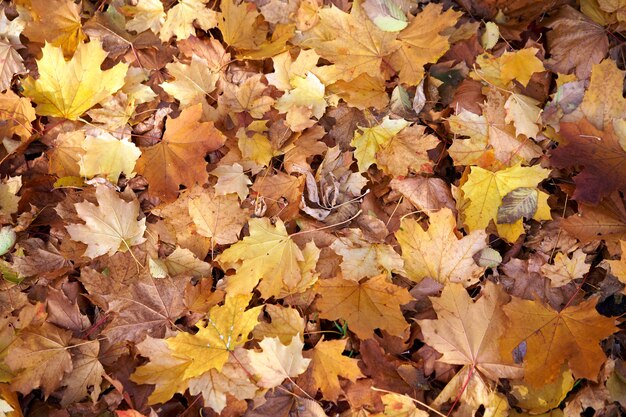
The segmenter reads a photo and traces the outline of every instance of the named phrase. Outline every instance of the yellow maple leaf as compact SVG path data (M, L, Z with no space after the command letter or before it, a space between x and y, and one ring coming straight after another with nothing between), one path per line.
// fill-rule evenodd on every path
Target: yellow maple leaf
M29 99L20 97L10 90L0 94L0 117L4 120L0 126L0 137L10 138L15 134L21 137L22 141L26 141L32 135L33 131L31 123L36 118L35 111Z
M339 377L347 379L354 382L359 378L364 377L357 364L358 360L341 355L346 347L347 339L326 341L322 339L315 346L312 350L309 350L304 353L305 357L311 359L309 366L305 374L298 378L299 383L306 387L311 386L316 390L319 388L325 398L331 401L335 402L342 392L340 384Z
M309 119L312 117L319 119L323 116L327 105L325 98L325 85L313 74L309 71L305 77L294 76L291 80L292 89L288 91L277 100L275 107L280 113L287 113L286 122L292 131L299 132L314 125L316 121Z
M69 0L30 0L27 5L30 15L23 33L31 42L45 43L49 43L62 49L65 56L71 56L77 48L86 37L82 30L81 13L81 5Z
M278 337L283 344L289 343L295 335L303 335L304 331L305 321L296 308L284 307L280 305L266 304L265 311L271 319L271 323L261 322L256 326L253 332L255 338L260 340L266 337Z
M166 15L164 11L163 4L160 0L139 0L135 6L123 6L121 9L124 14L129 16L132 18L127 21L125 26L127 30L139 33L143 32L149 29L155 34L159 33L161 27L165 21Z
M401 43L401 47L393 53L390 59L391 64L399 73L400 82L410 85L417 85L422 81L424 74L424 65L436 62L450 48L449 35L442 35L442 32L454 27L461 14L451 9L443 12L440 4L429 3L421 12L416 15L408 26L398 34L398 39Z
M41 59L37 61L39 76L37 80L30 77L23 81L24 94L37 104L36 113L45 116L56 116L72 120L76 120L89 109L114 93L124 85L124 79L129 65L120 62L110 69L103 71L99 68L107 55L98 41L92 41L88 43L81 43L70 61L64 60L62 49L47 43L42 50L43 55Z
M119 177L122 172L126 174L127 178L133 177L135 164L141 153L138 147L128 139L118 139L106 131L100 131L96 136L88 135L83 142L82 146L84 153L79 163L80 169L80 175L89 178L100 175L102 175L113 183L117 183Z
M219 20L217 24L225 42L229 45L238 49L250 50L257 49L263 42L267 35L267 27L263 23L263 19L253 3L244 2L237 4L232 0L226 0L220 2L221 11Z
M590 83L582 102L580 108L590 122L597 128L604 131L604 127L611 124L615 119L623 119L626 112L626 100L622 95L621 91L624 81L625 72L619 69L612 59L607 59L598 64L593 65Z
M429 277L444 284L451 282L463 283L466 287L475 284L483 272L485 268L478 266L472 257L478 252L487 247L487 235L484 230L474 230L468 236L458 239L455 219L450 209L442 208L441 210L429 214L430 225L428 230L424 230L417 221L410 219L403 219L400 228L396 233L396 237L402 249L402 253L408 278L418 282L427 277Z
M206 6L207 0L179 0L178 4L171 8L167 13L166 19L161 28L159 37L162 42L167 42L172 36L176 36L178 41L186 39L190 36L195 34L194 22L203 30L208 30L216 26L217 22L217 13Z
M542 61L536 57L538 49L530 47L518 51L510 52L506 52L499 57L494 57L487 53L477 56L476 63L480 68L474 70L470 75L472 78L492 84L498 87L507 88L513 80L516 80L526 87L534 73L546 71Z
M170 75L174 77L175 81L165 82L160 84L164 91L171 95L181 103L181 109L199 103L205 103L207 95L214 91L219 78L218 74L212 72L208 67L207 60L194 54L189 65L178 62L166 64L166 68Z
M382 31L369 19L362 9L359 1L355 1L349 14L342 11L334 5L330 8L323 8L318 11L319 23L314 28L307 32L308 37L303 45L314 48L319 55L335 64L341 72L344 80L349 81L363 73L376 77L381 75L383 59L400 47L400 43L396 40L396 33Z
M268 298L279 295L284 286L294 284L302 280L304 275L300 265L304 263L305 258L301 250L289 236L282 221L278 220L273 226L267 218L252 219L249 222L250 235L233 245L218 256L217 260L224 269L236 268L236 274L227 278L227 294L248 294L261 281L258 288L263 298Z
M229 352L248 341L248 336L258 322L257 318L263 306L259 306L246 310L251 298L251 294L226 297L224 305L212 307L206 322L197 324L198 330L196 334L184 332L178 333L175 337L166 339L167 344L173 355L188 361L188 365L183 374L183 378L187 379L199 376L212 369L219 371L228 360Z
M393 120L386 116L379 125L369 128L360 128L362 132L356 132L350 145L356 148L354 155L358 163L359 172L365 172L372 164L376 163L376 154L381 148L386 145L402 130L409 125L409 122L403 119L397 119Z
M542 61L536 57L538 50L539 49L531 47L529 48L524 48L518 51L512 52L505 52L500 58L501 70L501 74L503 81L508 82L514 79L520 82L525 87L526 87L533 73L545 71Z
M490 221L494 222L499 236L510 242L514 242L524 232L523 219L519 219L512 224L501 224L497 222L498 209L501 205L503 197L515 189L522 187L534 188L549 175L550 171L539 166L523 167L519 164L502 170L492 172L479 167L472 167L466 182L461 186L466 202L463 209L464 221L470 231L484 229L488 226ZM532 219L537 220L547 220L551 219L550 209L547 203L548 194L538 191L538 207Z
M79 217L84 220L86 224L69 224L66 228L72 239L82 242L88 245L85 255L92 259L105 254L112 255L119 251L125 252L132 246L145 242L144 234L146 227L144 218L138 221L139 211L139 204L137 200L127 202L121 199L114 190L104 185L98 185L95 192L98 206L86 201L74 204Z
M155 384L155 389L148 399L148 404L164 403L171 399L177 392L184 393L188 386L188 381L184 379L184 375L190 363L187 359L174 356L164 339L158 339L148 336L136 346L141 355L150 359L150 362L137 368L130 378L134 382L140 384Z

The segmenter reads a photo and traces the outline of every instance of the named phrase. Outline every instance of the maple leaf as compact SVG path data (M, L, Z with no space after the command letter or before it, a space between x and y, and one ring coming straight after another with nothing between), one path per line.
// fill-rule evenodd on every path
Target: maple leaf
M570 216L561 222L564 230L584 243L599 240L613 241L622 240L626 240L626 210L620 193L613 193L601 201L599 205L595 206L582 203L579 204L579 214Z
M409 125L409 122L403 119L392 120L387 115L379 125L369 128L360 128L361 132L355 133L354 137L351 142L351 146L356 148L354 155L358 162L359 171L364 172L368 169L370 165L376 163L376 154L383 146L388 144L397 134Z
M339 377L347 379L353 382L360 378L364 377L357 364L357 360L342 355L347 343L347 339L326 341L322 339L317 343L313 349L304 352L304 358L312 359L305 373L299 377L298 382L301 387L305 389L310 386L314 391L320 390L325 398L331 401L336 402L342 391L340 384Z
M454 27L461 14L451 9L442 12L442 8L440 4L428 3L425 8L412 19L408 26L398 34L398 39L401 43L401 47L390 57L391 64L399 73L400 82L410 85L418 85L424 77L424 65L436 62L450 48L449 35L442 34Z
M203 103L207 100L205 97L215 90L219 75L207 69L208 65L206 59L201 58L194 54L189 65L178 62L166 64L166 68L168 72L176 80L169 82L165 82L160 85L165 91L176 99L181 103L181 108L185 108L198 103Z
M427 417L429 414L425 411L417 409L413 399L406 395L402 395L394 393L386 394L381 397L383 404L384 402L385 408L384 415L388 417Z
M0 114L5 121L0 126L0 137L10 138L15 134L21 137L22 141L27 140L31 135L33 131L31 122L36 119L35 111L29 99L17 96L13 91L9 90L0 94ZM0 91L4 88L0 85Z
M13 45L3 40L0 40L0 91L7 90L10 86L14 75L18 74L22 74L26 72L26 68L24 67L23 60Z
M574 123L561 123L561 135L562 139L557 149L553 151L550 160L551 164L558 168L574 167L583 166L582 171L573 177L576 188L572 198L578 201L596 205L606 196L615 191L626 191L626 172L623 168L626 161L626 154L614 132L611 125L606 126L604 131L599 130L584 118Z
M612 273L622 282L626 282L626 241L620 239L621 259L619 260L609 260L608 262L610 266Z
M535 138L539 132L540 117L542 110L538 107L539 101L523 95L513 93L508 98L504 106L507 113L505 119L506 123L512 121L515 126L517 136L521 134L529 138Z
M281 113L287 113L286 120L288 126L294 131L299 132L315 124L315 122L309 118L313 117L320 119L323 115L327 105L325 98L325 85L313 74L309 71L304 78L296 76L291 80L292 89L288 91L276 101L275 108Z
M342 319L346 321L350 330L363 340L373 337L375 329L385 330L392 335L401 335L408 326L399 307L413 299L406 289L397 286L389 282L386 273L372 278L358 282L341 278L319 280L316 287L321 297L316 304L322 318L332 320Z
M149 192L167 201L175 199L178 193L179 185L190 187L196 183L203 184L208 180L204 158L206 153L220 148L224 143L226 139L222 133L214 127L213 122L200 122L202 110L201 104L196 104L183 110L177 118L168 120L162 141L156 145L148 148L144 148L136 166L137 171L147 179L150 185Z
M510 298L502 288L488 281L477 301L473 302L463 286L456 283L451 283L445 286L440 297L429 297L438 316L437 320L418 320L425 342L444 355L438 361L454 365L462 365L474 368L489 379L496 381L500 378L520 378L523 372L521 367L514 364L512 360L507 360L500 356L498 338L506 332L506 317L502 309Z
M81 15L81 5L77 4L70 0L29 0L29 19L23 33L27 37L32 41L40 43L49 43L54 46L61 47L65 56L69 56L73 54L76 49L86 37L82 30Z
M514 299L502 308L508 318L508 330L500 339L501 352L505 358L510 357L513 350L522 342L526 343L525 365L525 380L534 387L555 380L563 364L567 363L575 378L585 378L596 381L599 371L606 358L599 344L601 340L616 332L615 319L602 316L595 309L597 299L591 298L575 306L569 306L558 312L537 301Z
M342 11L334 5L330 8L323 8L318 11L319 17L319 22L310 32L310 37L305 40L305 45L312 47L322 57L335 64L343 79L349 81L364 73L376 78L381 72L384 59L402 45L396 39L396 34L378 29L363 12L360 2L355 1L349 14Z
M474 230L468 236L458 239L455 219L450 209L444 208L437 212L429 213L430 226L425 231L418 222L412 219L404 219L395 235L402 249L402 255L408 278L418 282L428 277L444 284L459 282L466 286L476 283L484 271L484 268L477 265L473 258L475 254L487 247L487 234L482 230Z
M241 348L237 348L229 356L227 361L220 371L212 369L200 376L189 380L189 391L191 395L195 395L202 394L206 406L210 407L214 410L219 413L227 406L227 394L241 400L250 399L254 398L258 388L250 379L249 374L250 365L245 351Z
M94 403L96 402L99 397L101 391L100 387L105 370L99 359L100 347L99 341L95 340L90 342L76 347L73 352L73 367L71 372L65 378L63 382L66 386L61 403L66 406L89 396Z
M157 277L152 270L152 266L150 266L152 276L156 278L164 278L167 274L174 276L185 274L188 274L195 278L200 278L209 276L211 273L211 266L207 263L199 260L190 250L178 247L164 260L154 260L153 262L157 263L161 270L165 271L164 275Z
M264 114L270 110L275 100L265 93L266 85L261 82L262 75L258 74L245 79L240 85L229 84L223 85L224 93L218 99L218 103L222 106L226 107L227 111L233 113L248 112L250 116L256 119L262 118Z
M475 70L470 74L472 78L492 84L498 87L506 88L510 86L513 80L520 82L524 87L527 86L533 74L537 72L545 71L542 61L535 55L540 51L536 48L531 47L512 52L505 52L501 56L496 58L486 53L477 57L476 61L480 68Z
M467 182L460 187L467 201L467 205L463 208L464 222L470 231L486 228L492 220L500 236L510 242L515 241L524 231L522 219L518 219L514 224L501 224L497 222L498 209L502 203L502 199L510 192L520 187L536 187L538 183L547 177L550 171L537 166L523 168L520 164L494 172L488 171L479 167L471 167ZM533 217L536 220L551 220L550 209L547 203L547 194L539 190L538 208Z
M215 196L213 192L209 191L189 200L189 214L196 225L196 229L199 234L213 239L216 244L228 244L236 242L239 234L242 228L248 219L248 211L240 208L239 200L235 194L231 194L223 196Z
M614 119L622 119L626 113L626 100L620 91L624 83L624 71L618 69L613 60L607 59L598 64L593 65L589 86L585 94L582 102L580 108L588 120L599 130L608 130L612 127Z
M203 30L209 30L217 25L217 13L206 6L207 0L179 0L167 13L166 19L161 28L159 37L162 42L168 42L172 36L176 36L178 40L186 39L190 36L195 34L194 22Z
M553 265L547 264L541 266L541 271L547 278L551 280L551 286L556 287L565 285L575 279L582 278L590 269L590 265L585 263L586 255L581 249L578 249L572 253L571 260L566 254L559 252L555 255Z
M305 371L312 359L305 359L302 354L302 349L304 344L300 339L300 335L295 335L287 345L283 345L278 338L264 338L259 344L262 349L262 352L250 351L246 351L247 356L255 375L259 378L257 384L264 388L273 388L279 385L287 378L296 377Z
M609 46L608 38L604 28L570 6L567 5L559 9L558 13L545 25L553 30L547 32L547 41L550 54L550 58L547 62L549 68L560 73L571 73L573 69L578 79L587 79L591 73L592 65L597 64L605 57Z
M219 20L217 24L225 42L229 45L238 49L257 49L266 37L267 31L262 24L259 24L262 19L254 4L244 2L236 5L234 0L225 0L220 3L221 12Z
M183 332L178 333L175 337L166 339L168 347L176 357L185 359L189 364L183 374L183 378L187 379L199 376L212 369L220 371L228 359L230 350L231 351L247 342L248 335L258 323L257 318L263 306L259 306L246 310L250 301L251 295L228 296L223 306L214 306L210 311L207 321L197 324L198 332L194 334Z
M50 44L46 44L42 49L43 56L37 62L39 77L36 81L30 76L23 82L24 94L37 104L36 113L45 116L57 116L72 120L76 120L89 109L121 88L124 84L124 77L128 68L128 64L120 63L107 70L103 71L99 68L107 55L99 42L80 43L70 61L65 60L61 49Z
M17 339L10 347L5 361L16 375L11 382L12 389L24 394L41 387L46 398L59 387L65 374L72 370L72 360L68 347L70 346L71 332L57 327L48 323L44 323L40 326L31 326L21 331Z
M159 33L161 27L165 21L166 15L164 11L163 4L160 0L138 0L135 6L123 6L121 10L132 18L127 21L125 26L127 30L133 31L140 33L149 29L155 34Z
M139 384L155 384L155 389L150 395L148 399L149 404L164 403L174 396L177 392L184 392L188 386L188 382L183 377L189 365L189 360L173 355L167 344L166 340L153 338L148 335L145 340L137 344L139 353L150 360L147 364L138 367L130 377L130 380Z
M343 278L358 282L362 278L367 278L375 276L385 272L391 276L391 273L395 273L404 274L403 262L401 257L389 246L385 244L371 243L367 241L360 230L355 230L351 229L345 238L340 238L334 241L330 246L332 250L343 258L341 265Z
M74 205L78 215L86 224L69 224L66 228L72 239L82 242L88 245L84 255L93 258L106 254L112 255L119 251L125 252L135 245L141 244L146 240L143 236L146 229L145 218L138 220L139 212L139 202L135 200L128 202L121 199L114 190L104 185L98 185L95 192L98 206L86 201Z
M244 174L243 168L239 163L234 163L231 165L221 165L209 173L219 178L215 186L215 191L216 195L226 195L232 193L236 193L242 201L248 196L249 192L248 186L252 184L248 176Z
M260 322L255 328L253 333L255 338L260 340L266 337L278 337L283 344L287 344L291 341L292 337L298 334L304 334L304 320L297 309L277 305L267 304L264 311L269 315L271 322Z
M228 277L226 286L228 294L246 294L253 290L258 283L258 288L263 298L269 298L273 296L279 296L282 288L295 286L304 279L305 272L301 268L306 264L304 254L288 235L283 222L279 220L273 226L267 218L253 219L248 222L250 234L220 254L216 260L225 269L236 268L236 274Z
M82 144L84 152L79 162L80 170L80 175L89 178L100 175L105 176L110 182L117 183L121 173L125 173L127 178L133 177L135 164L137 160L141 155L141 151L129 139L118 139L106 131L94 132L97 136L87 135Z

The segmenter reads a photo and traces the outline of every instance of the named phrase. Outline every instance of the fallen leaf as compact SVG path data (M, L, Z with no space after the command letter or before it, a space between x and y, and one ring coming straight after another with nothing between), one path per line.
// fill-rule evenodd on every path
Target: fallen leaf
M45 116L57 116L72 120L76 120L89 109L117 91L124 85L124 78L128 68L127 64L119 63L104 72L99 68L107 55L99 42L93 41L88 43L80 43L70 61L66 61L60 48L47 43L42 49L42 58L36 62L40 77L36 80L29 76L23 83L24 94L29 97L37 104L36 113Z
M289 345L283 345L278 338L265 338L259 342L262 352L250 351L246 351L251 366L258 380L257 384L264 388L273 388L281 384L285 379L296 377L305 371L311 362L311 359L305 359L302 355L302 349L304 345L299 335L294 335Z
M320 312L320 317L331 320L345 320L350 330L363 340L373 337L375 329L385 330L392 335L400 335L405 331L408 325L401 312L400 306L409 302L412 298L406 289L397 286L389 282L386 273L360 282L338 278L320 280L317 284L317 290L321 296L316 305Z
M407 275L412 281L419 282L426 278L431 278L444 284L459 282L468 287L476 283L484 271L483 267L478 266L474 260L474 255L486 247L487 234L481 230L475 230L469 235L459 239L456 229L456 221L450 209L443 208L429 215L429 226L427 230L423 229L417 221L410 219L403 219L400 228L395 235L402 249L402 254Z
M575 306L570 306L558 312L537 301L522 300L514 297L511 302L503 307L504 312L508 318L508 331L500 338L500 347L503 357L511 359L513 350L522 342L526 344L524 363L525 374L524 380L534 387L556 380L563 364L567 363L575 378L585 378L597 381L599 371L606 358L600 346L600 341L617 331L614 319L600 315L596 310L597 299L589 299Z
M149 181L151 193L167 201L172 201L178 195L179 185L190 187L196 183L203 184L209 181L204 158L206 153L220 148L226 140L223 134L215 128L212 122L200 122L202 109L200 103L184 109L177 118L168 120L163 138L158 144L148 148L144 148L136 166L137 172L145 177Z
M139 214L139 204L137 200L127 202L121 199L114 190L104 185L98 185L96 189L97 206L87 201L75 204L76 211L79 216L86 224L69 224L66 228L72 239L82 242L88 245L84 255L93 258L106 254L112 255L119 251L125 252L135 245L141 244L146 240L143 236L146 229L145 218L138 220Z

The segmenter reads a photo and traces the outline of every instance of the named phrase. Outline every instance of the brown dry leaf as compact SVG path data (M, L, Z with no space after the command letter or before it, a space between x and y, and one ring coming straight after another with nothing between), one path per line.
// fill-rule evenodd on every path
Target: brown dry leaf
M576 168L581 167L580 172L573 177L576 189L571 197L577 201L597 205L603 198L616 191L626 191L626 152L621 145L618 133L614 131L612 123L606 124L604 130L597 129L592 121L582 118L574 123L561 123L561 140L558 148L551 153L550 161L552 165L558 168ZM626 111L626 100L624 100L624 111Z
M547 63L548 67L556 72L567 74L574 72L579 80L587 79L591 74L593 65L599 63L608 53L609 42L604 28L570 6L566 5L545 25L553 30L548 32L547 37L549 52L551 56Z
M335 403L342 393L339 377L349 380L353 382L360 378L364 377L357 364L358 360L342 355L346 347L347 339L326 341L322 339L317 343L313 349L304 352L304 357L311 359L309 366L305 373L298 378L298 383L302 388L306 390L310 389L314 394L319 389L325 398Z
M318 281L316 288L321 297L316 304L322 318L330 320L345 320L350 330L363 340L373 337L375 329L385 330L392 335L400 335L407 329L408 325L401 312L400 306L407 303L413 299L406 289L397 286L389 282L386 273L360 282L338 278L327 279Z
M477 265L473 258L475 254L487 247L486 239L487 235L484 230L475 230L468 235L459 239L456 229L456 221L450 209L444 208L429 215L430 224L427 230L423 229L419 222L411 219L404 219L396 236L401 247L407 276L417 283L428 277L444 284L455 282L460 282L466 287L475 284L483 273L485 268Z
M456 205L449 187L443 179L418 176L413 178L399 179L393 179L390 183L390 187L394 190L400 193L410 201L417 209L429 212L433 211L437 211L443 208L449 208L456 215Z
M72 360L69 349L71 337L71 332L57 327L48 323L44 323L40 326L31 326L21 331L16 340L9 348L5 361L16 375L11 381L11 389L26 394L34 389L41 388L46 398L60 386L63 377L73 369Z
M95 340L88 343L77 346L72 352L73 368L71 372L65 376L63 383L66 387L62 397L61 404L65 406L78 402L88 396L94 403L98 400L101 390L101 385L105 370L99 359L100 347L99 341Z
M500 349L504 358L512 358L513 351L520 343L525 342L526 350L524 361L525 379L530 385L537 386L552 381L557 377L563 364L567 363L576 378L585 378L596 381L601 367L607 359L600 346L600 341L617 331L615 319L602 316L595 310L597 299L589 299L576 306L569 306L558 312L537 301L514 299L502 308L508 318L507 332L503 334L500 340Z
M215 128L212 122L200 122L202 110L200 103L183 110L178 117L167 122L165 133L161 142L151 147L142 149L142 154L137 162L136 170L148 180L150 185L149 192L165 201L172 201L177 197L180 184L191 188L195 183L204 184L209 180L204 159L205 154L220 148L226 140L225 136Z
M13 91L9 90L0 94L0 116L4 120L0 127L0 137L7 138L11 138L14 134L19 136L25 142L33 133L32 123L36 117L34 109L29 99L17 96ZM0 81L0 90L7 88L2 86Z
M259 175L256 180L251 189L257 193L257 198L261 198L267 207L266 216L277 216L286 221L292 220L298 216L300 208L300 203L305 181L304 176L294 176L278 171L271 175Z

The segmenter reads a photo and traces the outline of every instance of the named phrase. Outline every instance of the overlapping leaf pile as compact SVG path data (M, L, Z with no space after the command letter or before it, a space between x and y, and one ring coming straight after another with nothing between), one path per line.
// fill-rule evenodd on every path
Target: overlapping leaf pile
M14 0L0 8L0 222L0 310L0 416L237 416L428 416L618 415L626 405L626 339L620 329L626 268L626 101L623 96L626 2L613 0L584 0L576 8L566 1L478 0L415 2L400 0L174 0L115 0L94 2L65 0Z

